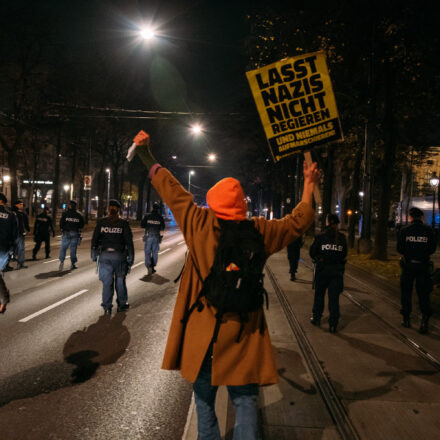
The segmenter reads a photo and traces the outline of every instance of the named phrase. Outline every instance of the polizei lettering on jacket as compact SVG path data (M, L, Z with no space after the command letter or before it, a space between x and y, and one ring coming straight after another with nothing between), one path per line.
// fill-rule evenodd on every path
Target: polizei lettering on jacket
M7 213L0 213L0 218L7 219L9 218L9 214Z
M321 246L321 250L324 251L337 251L342 252L343 250L343 246L334 244L324 244Z
M424 236L407 236L406 238L406 242L421 243L427 243L428 241L428 237Z
M123 228L113 227L106 227L102 226L100 232L103 233L121 234L122 234L123 230Z
M74 222L79 223L81 221L77 218L66 217L65 221Z
M151 219L147 220L147 224L149 224L160 225L161 223L160 221L156 220L149 220Z

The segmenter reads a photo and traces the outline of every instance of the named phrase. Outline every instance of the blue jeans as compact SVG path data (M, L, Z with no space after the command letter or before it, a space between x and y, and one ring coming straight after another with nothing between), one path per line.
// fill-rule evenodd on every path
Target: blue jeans
M144 246L145 258L145 265L147 268L151 266L156 266L158 258L160 235L147 235Z
M125 256L121 253L117 252L109 252L103 251L99 258L99 279L103 282L102 301L102 307L105 309L112 309L112 304L115 286L116 287L117 301L117 305L125 305L128 299L126 283L127 265Z
M4 271L3 270L6 266L9 260L9 251L5 250L0 250L0 271Z
M23 265L25 260L25 235L21 235L16 238L15 243L15 247L14 251L15 257L19 265Z
M220 440L220 435L217 418L215 412L215 400L218 387L211 385L211 373L212 365L211 350L208 351L197 378L193 385L198 421L198 435L200 440ZM227 386L229 395L234 405L235 413L234 440L260 440L260 436L258 426L258 398L259 388L257 384L250 384L238 386Z
M77 262L77 257L76 255L79 238L79 233L72 231L68 231L63 233L61 243L59 259L63 263L65 261L67 248L70 246L70 255L71 263L74 264Z

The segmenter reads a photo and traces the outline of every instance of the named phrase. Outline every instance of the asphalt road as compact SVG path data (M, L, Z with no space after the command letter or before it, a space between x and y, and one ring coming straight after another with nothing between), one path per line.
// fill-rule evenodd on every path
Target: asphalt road
M137 228L134 232L136 256L135 263L127 279L130 308L128 312L114 313L111 318L102 316L101 299L101 284L98 279L95 264L90 261L90 233L85 236L78 252L78 270L69 271L69 259L65 263L66 270L58 272L59 238L54 240L50 260L27 261L28 268L5 273L5 278L12 295L6 314L0 316L0 439L180 439L184 430L191 398L191 387L175 372L160 370L162 357L178 286L173 282L183 264L186 247L178 230L168 230L162 243L156 274L147 277L144 263L142 230ZM28 258L32 244L28 242L27 253ZM44 256L44 250L40 250L40 257Z

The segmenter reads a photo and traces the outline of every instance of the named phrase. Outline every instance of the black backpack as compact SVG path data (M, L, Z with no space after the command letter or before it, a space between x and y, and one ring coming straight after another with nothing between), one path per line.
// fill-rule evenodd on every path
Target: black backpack
M216 342L221 322L225 313L237 313L240 318L241 326L237 339L238 343L244 328L244 323L248 321L248 313L256 311L263 307L265 297L268 307L268 297L263 285L263 270L267 257L265 251L263 237L255 227L253 221L245 221L237 222L220 220L221 231L214 261L209 274L203 282L202 288L197 299L184 316L182 323L186 324L190 315L197 307L198 311L203 311L203 303L199 300L204 296L209 304L217 309L216 318L216 324L212 342ZM262 314L259 332L264 333L264 317ZM202 279L196 266L195 266L201 280Z

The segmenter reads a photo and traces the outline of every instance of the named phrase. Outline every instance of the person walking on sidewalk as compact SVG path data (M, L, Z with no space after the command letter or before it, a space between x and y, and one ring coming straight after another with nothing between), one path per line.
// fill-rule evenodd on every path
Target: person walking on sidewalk
M14 245L17 233L17 224L15 216L6 208L7 198L3 193L0 193L0 313L5 313L7 304L9 301L9 291L4 280L3 271L9 260L9 251Z
M296 281L296 274L300 258L300 250L304 243L303 235L301 236L287 246L287 253L289 264L290 281Z
M338 323L340 315L339 304L339 297L343 290L343 278L345 267L347 252L346 236L338 231L339 219L335 214L328 214L326 220L326 228L324 232L316 236L309 250L310 255L315 265L315 281L314 279L315 292L311 323L319 327L324 308L325 293L328 289L329 331L332 333L336 333Z
M162 237L160 233L165 227L164 217L160 213L160 205L158 202L154 202L152 211L144 216L141 222L141 227L145 229L144 241L145 263L149 276L150 275L156 272L155 267L157 265L159 248Z
M128 221L120 218L119 213L121 206L117 200L110 200L108 210L108 216L99 220L96 225L93 235L91 245L91 257L93 261L98 261L99 280L103 283L102 298L102 305L105 315L111 315L113 298L115 287L117 296L117 312L129 310L126 282L126 276L130 269L134 261L134 248L132 234Z
M410 317L412 309L412 293L414 281L419 301L419 305L422 315L421 327L419 331L423 334L428 332L428 325L429 319L432 313L430 299L430 294L433 288L431 277L432 264L430 261L430 255L434 253L436 249L436 242L432 228L423 223L423 211L414 207L409 210L409 219L411 224L401 229L398 237L397 246L397 251L403 255L401 262L402 271L400 283L401 285L401 313L403 317L402 325L407 328L411 328Z
M35 246L32 253L32 259L35 260L38 252L40 248L43 241L45 242L45 255L46 259L50 257L50 234L55 238L55 233L52 222L52 218L48 214L48 208L44 206L43 212L38 215L35 220L34 229L34 236Z
M62 237L59 258L60 261L59 270L62 271L64 267L64 261L66 257L67 248L70 247L70 255L71 265L70 269L76 269L77 255L76 256L77 248L81 240L81 231L84 225L84 221L83 217L76 209L77 204L74 200L70 200L68 209L62 214L60 222L60 228L62 233Z
M15 243L15 247L14 251L15 257L17 261L17 270L28 267L24 265L25 259L25 239L26 233L30 231L29 223L27 214L23 211L23 202L20 198L14 202L13 207L13 211L16 217L17 225L17 237Z
M267 220L261 217L246 221L247 207L242 187L236 179L228 178L222 180L209 190L207 197L209 208L197 207L192 197L167 169L161 167L152 156L149 146L149 136L141 131L134 140L136 151L149 170L149 176L156 191L171 210L182 232L188 247L188 257L182 274L163 361L162 368L168 370L180 370L183 377L193 383L198 421L198 434L200 439L220 439L219 429L214 407L217 388L221 385L226 385L235 408L234 439L258 439L258 398L259 386L277 383L278 377L272 348L262 306L247 314L247 320L232 312L218 317L219 311L200 293L207 283L207 276L213 273L217 249L221 247L220 238L226 229L242 228L261 241L266 258L285 247L303 233L313 223L312 195L313 187L320 177L315 164L304 164L304 187L302 201L290 214L279 220ZM234 272L240 269L231 264L223 270ZM132 155L132 148L128 157Z

